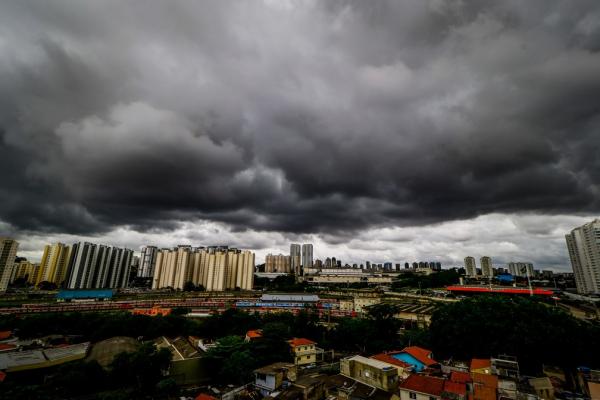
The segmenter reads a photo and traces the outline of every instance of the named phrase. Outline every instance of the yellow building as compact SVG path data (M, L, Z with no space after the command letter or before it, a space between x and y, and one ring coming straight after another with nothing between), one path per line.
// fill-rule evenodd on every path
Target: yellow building
M308 339L302 338L295 338L288 341L294 358L294 365L303 365L316 363L317 359L317 352L316 343Z
M26 260L18 262L15 267L15 271L13 277L13 282L18 279L25 278L27 283L31 284L35 284L35 282L39 273L40 268L40 264L36 263L32 263Z
M356 355L351 357L345 358L340 361L340 370L341 374L361 382L375 387L385 391L394 391L398 384L399 380L397 368L393 365L378 360Z
M265 272L269 273L273 272L286 273L291 273L291 260L290 256L280 254L278 255L268 254L265 259Z
M221 291L239 288L243 290L251 290L253 285L255 254L249 251L241 251L236 249L206 248L193 249L189 246L180 246L175 249L163 249L157 253L153 283L153 289L170 287L182 290L186 282L191 282L197 285L201 285L208 291Z
M45 246L44 251L40 265L39 271L33 283L37 285L41 282L45 281L59 285L65 280L71 252L71 248L63 243L57 243Z
M19 243L15 240L8 238L0 237L0 292L5 292L11 279L13 275L14 269L14 263Z

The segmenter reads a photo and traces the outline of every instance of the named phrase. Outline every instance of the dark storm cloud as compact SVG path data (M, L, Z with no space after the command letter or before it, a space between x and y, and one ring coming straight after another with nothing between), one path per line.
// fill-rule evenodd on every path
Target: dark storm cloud
M0 191L0 219L20 230L95 233L126 225L139 230L175 226L176 221L198 218L224 222L238 229L333 233L362 227L428 223L465 218L493 212L588 213L600 210L600 6L596 1L418 2L377 1L161 2L111 2L93 3L12 1L0 4L0 166L4 174Z

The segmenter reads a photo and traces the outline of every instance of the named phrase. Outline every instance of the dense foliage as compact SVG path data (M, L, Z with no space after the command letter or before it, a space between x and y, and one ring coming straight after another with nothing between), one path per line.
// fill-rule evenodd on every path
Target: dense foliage
M442 288L449 285L456 284L459 282L460 275L454 268L449 270L443 270L433 274L427 275L415 273L410 273L402 274L399 279L392 284L392 290L398 290L404 288L419 288L423 289L438 288Z
M487 357L505 354L517 356L523 370L533 372L539 370L542 364L550 364L570 368L580 365L600 367L600 327L575 318L557 308L538 301L522 298L489 297L472 298L438 308L433 315L430 330L430 338L434 353L439 357L453 357L459 359L469 359L473 357Z

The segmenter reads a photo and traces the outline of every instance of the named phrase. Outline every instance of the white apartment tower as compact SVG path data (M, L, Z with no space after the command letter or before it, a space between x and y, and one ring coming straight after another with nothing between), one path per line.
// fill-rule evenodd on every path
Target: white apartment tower
M156 257L159 249L155 246L144 246L141 251L140 262L138 272L138 277L149 278L153 276L154 272L154 268L156 261Z
M570 233L566 235L566 241L572 267L574 272L577 289L580 294L587 294L600 293L600 218L595 220L574 229Z
M483 256L480 260L481 268L483 277L492 278L493 276L493 267L491 258L487 256Z
M290 259L291 269L293 273L298 277L301 273L301 265L302 257L301 259L302 254L301 245L299 244L291 244L290 247Z
M465 266L466 276L471 277L476 277L477 275L476 261L474 257L469 256L464 259Z
M308 269L313 267L313 245L311 244L303 244L302 247L302 267L303 269L307 268Z

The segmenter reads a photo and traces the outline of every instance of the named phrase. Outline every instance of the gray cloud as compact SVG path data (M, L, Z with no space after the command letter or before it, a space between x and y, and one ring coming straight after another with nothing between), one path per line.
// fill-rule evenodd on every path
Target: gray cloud
M421 1L404 2L378 1L153 2L139 3L4 2L0 7L0 160L5 177L0 192L0 219L20 232L103 234L125 226L140 232L158 229L176 229L182 221L215 221L241 233L246 229L296 234L319 234L336 244L358 230L403 226L422 226L494 213L591 214L600 211L600 146L598 101L600 92L600 7L595 1L469 2ZM532 228L536 232L551 229L546 225Z

